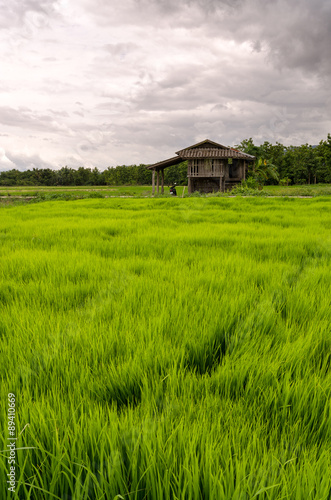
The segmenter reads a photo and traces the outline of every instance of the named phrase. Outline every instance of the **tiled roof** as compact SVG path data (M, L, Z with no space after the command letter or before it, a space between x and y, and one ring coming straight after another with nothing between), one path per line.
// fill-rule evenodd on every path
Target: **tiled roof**
M250 160L254 160L254 156L249 155L240 151L230 148L223 149L219 148L195 148L191 149L189 148L178 152L179 156L184 159L195 158L238 158Z
M177 152L177 156L159 162L148 166L147 168L151 169L160 170L180 163L191 158L236 158L250 160L254 160L255 157L230 147L227 147L207 139L203 141Z
M226 146L224 146L221 144L215 142L208 139L205 140L188 147L184 149L186 150L201 147L206 148L219 148L226 149ZM180 152L176 152L176 154L180 154Z

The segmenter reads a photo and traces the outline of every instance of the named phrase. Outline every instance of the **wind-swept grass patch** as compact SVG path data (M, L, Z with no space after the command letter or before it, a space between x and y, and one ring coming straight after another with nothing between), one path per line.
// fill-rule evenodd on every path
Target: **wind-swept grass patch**
M327 499L330 495L330 395L331 391L330 274L330 201L325 198L300 200L255 198L196 197L184 199L97 199L47 202L38 204L3 208L0 231L0 306L1 388L0 409L3 420L0 450L6 450L6 402L9 391L17 395L18 448L17 453L17 498L98 498L167 499L262 499L297 498ZM1 498L10 498L6 487L7 453L0 453Z

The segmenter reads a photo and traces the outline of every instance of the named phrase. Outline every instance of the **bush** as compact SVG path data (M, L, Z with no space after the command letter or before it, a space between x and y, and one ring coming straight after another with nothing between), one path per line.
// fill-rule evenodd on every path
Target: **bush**
M238 185L233 188L228 194L232 195L247 196L268 196L272 195L269 192L262 190L250 188L244 185L244 182L242 185Z
M203 196L203 193L200 193L199 191L195 191L189 195L192 197L199 197Z
M246 181L242 182L241 186L245 188L252 189L256 189L258 188L258 184L257 180L253 177L248 177Z
M291 183L291 179L287 177L288 178L283 178L279 180L279 185L283 186L287 186Z
M93 192L89 193L87 197L90 198L104 198L104 195L102 193L96 192Z

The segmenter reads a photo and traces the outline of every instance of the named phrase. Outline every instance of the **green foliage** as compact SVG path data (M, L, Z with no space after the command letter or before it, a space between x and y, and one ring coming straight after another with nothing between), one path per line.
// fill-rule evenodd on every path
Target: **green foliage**
M279 181L279 185L284 186L286 185L287 187L290 183L291 185L291 179L287 177L287 178L280 179Z
M82 194L70 193L38 193L35 199L31 201L38 202L43 201L58 200L62 200L66 201L79 199L96 198L104 198L103 194L99 192L92 192L94 191Z
M284 186L268 185L267 190L274 196L286 197L305 196L317 197L330 196L331 194L331 186L323 184L312 184L310 185L294 185Z
M258 189L257 186L250 186L245 183L244 183L236 185L229 193L232 196L270 196L269 192L262 189Z
M7 393L16 393L17 459L15 498L40 499L48 498L93 500L122 498L140 500L210 499L317 500L329 498L331 489L331 451L330 402L331 391L330 222L330 200L326 198L310 199L258 199L203 197L199 198L121 199L58 201L1 209L0 250L1 254L0 323L1 375L1 450L7 450ZM7 490L8 452L0 452L0 497L5 500L15 497Z
M257 189L258 187L258 183L255 177L251 176L250 176L246 179L247 180L242 182L242 186L251 189Z
M328 133L327 140L321 141L316 147L306 144L299 146L284 146L278 142L274 145L266 141L259 146L255 145L252 138L243 140L236 148L256 157L257 163L266 161L269 168L267 177L262 173L258 175L260 183L271 185L277 183L279 179L288 179L293 184L331 183L331 135ZM65 166L59 170L43 169L35 169L21 172L16 169L0 173L0 186L129 186L152 185L152 173L144 164L137 165L109 167L101 173L97 168L90 168L80 167L76 170ZM169 186L175 183L182 185L187 185L187 161L183 163L164 169L165 185ZM256 176L257 172L253 162L249 162L248 169L248 176Z
M96 167L95 169L80 167L76 170L65 166L59 170L43 169L36 169L20 172L17 170L13 170L0 173L0 186L28 186L32 185L39 186L93 186L116 185L142 185L151 184L151 172L146 169L145 165L121 166L110 168L101 173Z
M110 167L104 172L105 181L107 185L142 185L151 184L152 180L152 173L150 170L146 169L145 165L140 165L126 166L122 165L124 166Z
M331 183L331 136L329 133L326 141L321 141L318 146L312 146L307 144L299 146L285 146L277 142L273 145L266 141L261 146L255 146L253 142L252 138L242 141L236 148L256 157L257 161L261 159L274 166L277 173L280 179L287 179L294 184ZM272 184L277 180L271 176L266 181L267 184ZM249 174L254 175L253 169L254 165L250 163L249 168Z
M29 186L11 187L0 193L0 208L9 205L28 204L45 201L56 200L66 201L93 198L114 198L121 197L140 198L138 197L147 198L152 197L152 191L151 186L137 186L81 187L38 187L38 190ZM219 192L215 193L203 194L196 192L190 195L190 197L208 198L213 197L224 197L237 195L242 196L267 196L269 195L282 197L286 196L326 196L331 195L331 186L324 184L305 185L301 186L293 185L286 186L276 185L269 185L262 190L255 179L249 176L246 181L239 185L233 190L223 193ZM165 195L155 195L154 197L165 198L170 196L168 188L165 186ZM182 197L183 187L178 192L178 197ZM186 189L184 197L189 197Z
M261 157L255 161L253 168L252 175L259 185L263 185L267 179L272 179L278 182L279 176L275 165L266 160Z
M165 169L164 171L165 179L165 184L168 186L172 186L175 182L178 186L187 185L187 161L184 162L179 164Z
M207 196L203 193L198 192L200 191L195 191L189 195L191 196L189 197L196 197L200 198L204 196Z
M236 147L234 148L237 149L253 156L258 157L259 155L259 147L254 145L253 140L252 138L251 138L243 140L239 145L234 146Z

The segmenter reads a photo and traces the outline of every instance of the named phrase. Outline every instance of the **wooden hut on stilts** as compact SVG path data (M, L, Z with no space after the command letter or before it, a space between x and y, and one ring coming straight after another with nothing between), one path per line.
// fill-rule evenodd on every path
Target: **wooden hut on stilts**
M175 157L150 165L146 168L152 170L152 191L154 196L155 188L158 195L160 191L160 176L161 178L161 194L164 194L164 169L171 166L179 164L187 160L188 164L187 176L188 178L188 193L190 194L196 191L206 193L231 190L235 185L245 180L248 163L256 158L233 148L224 146L207 139L203 141L181 150L177 152Z

